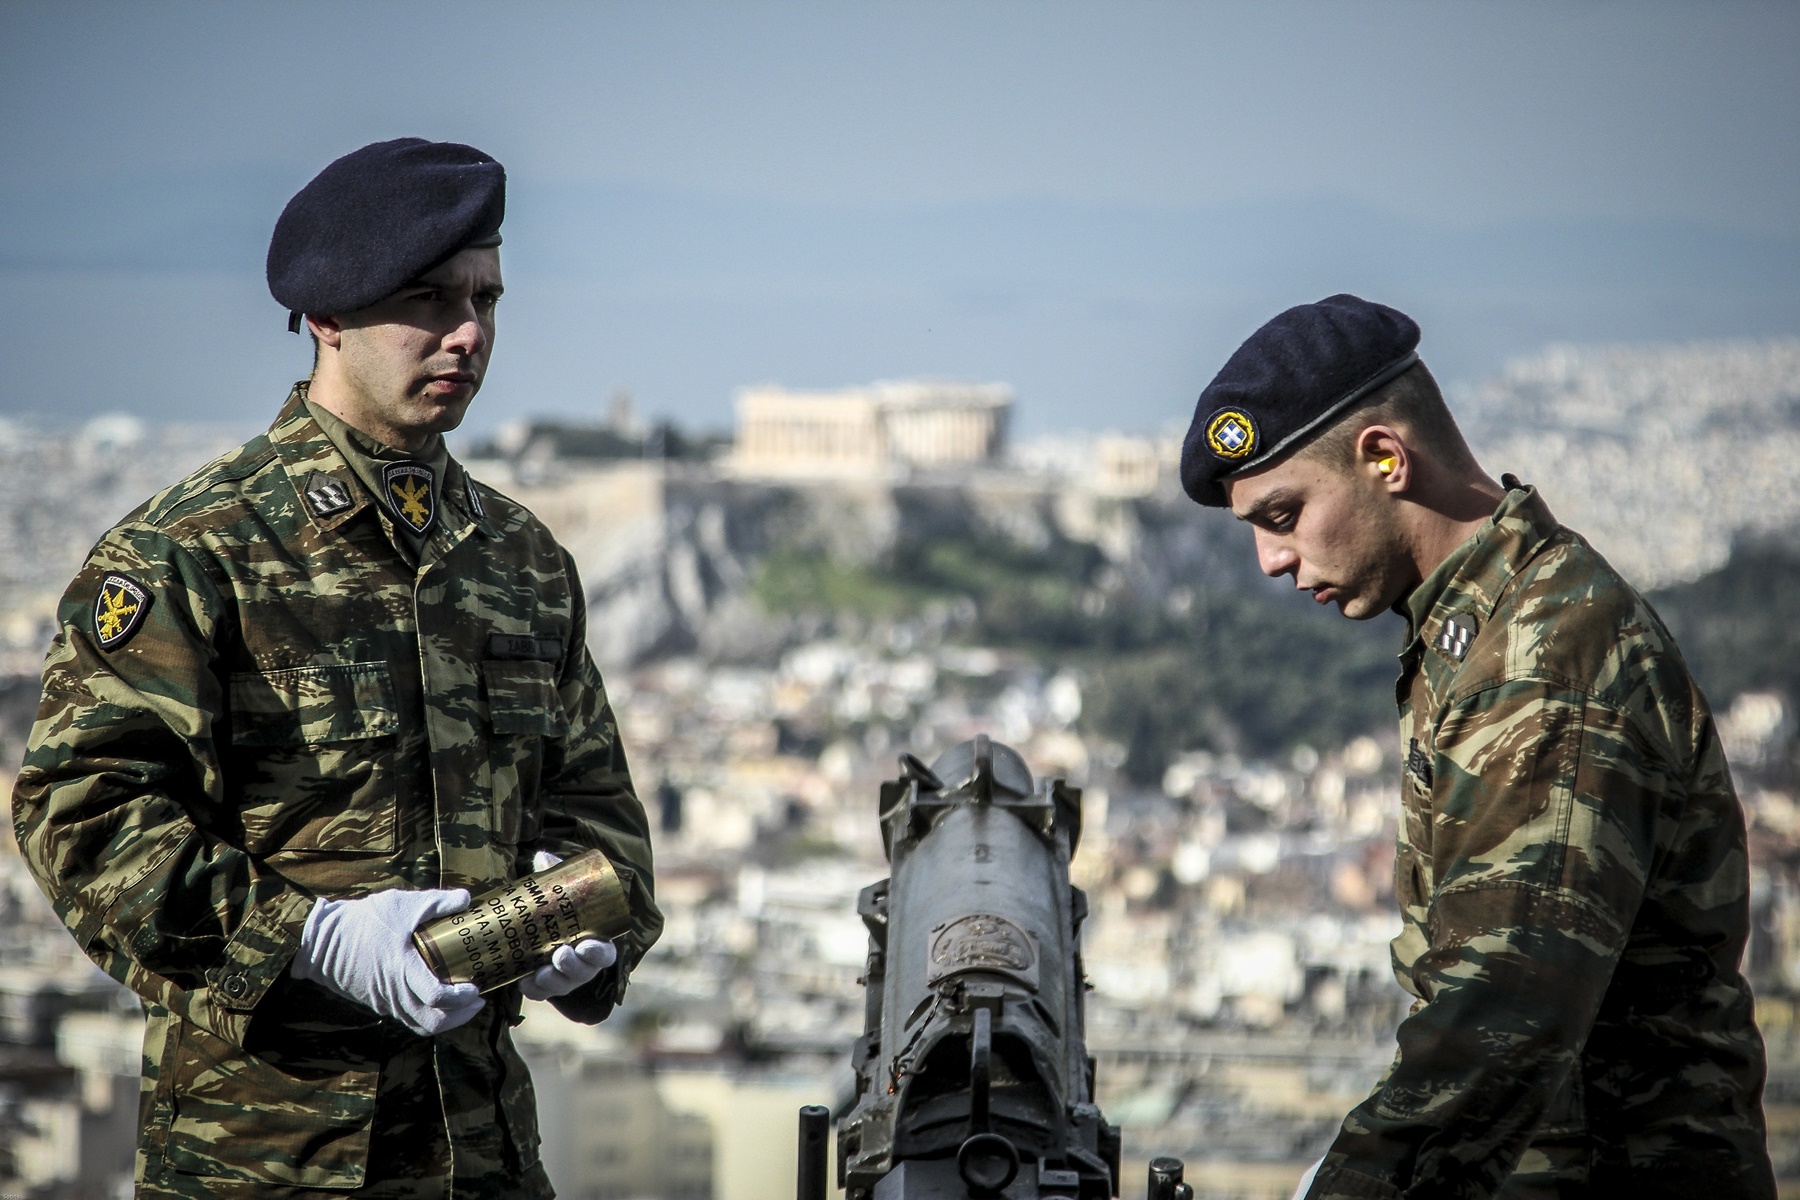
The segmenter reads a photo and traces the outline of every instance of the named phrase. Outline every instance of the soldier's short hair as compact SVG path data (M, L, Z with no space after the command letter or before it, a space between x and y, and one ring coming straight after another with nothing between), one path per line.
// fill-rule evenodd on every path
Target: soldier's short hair
M1410 442L1453 469L1478 469L1478 465L1435 380L1423 362L1419 361L1360 401L1297 450L1296 454L1334 465L1349 466L1354 460L1356 438L1371 424L1391 425L1408 434Z

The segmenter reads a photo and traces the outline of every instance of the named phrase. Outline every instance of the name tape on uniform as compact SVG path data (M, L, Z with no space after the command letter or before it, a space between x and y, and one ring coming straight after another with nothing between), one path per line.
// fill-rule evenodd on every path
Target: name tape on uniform
M558 662L563 656L564 644L562 639L527 635L497 633L490 635L488 657L497 660Z

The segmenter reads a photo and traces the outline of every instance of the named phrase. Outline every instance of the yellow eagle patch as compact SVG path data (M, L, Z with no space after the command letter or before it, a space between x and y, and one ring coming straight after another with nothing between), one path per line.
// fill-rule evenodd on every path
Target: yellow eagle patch
M436 518L436 498L433 469L425 464L413 462L398 462L383 466L382 479L390 511L413 533L421 536L430 530Z
M101 649L109 652L126 643L139 629L151 606L153 597L148 590L127 576L117 573L108 573L103 579L95 600L93 613L95 633Z

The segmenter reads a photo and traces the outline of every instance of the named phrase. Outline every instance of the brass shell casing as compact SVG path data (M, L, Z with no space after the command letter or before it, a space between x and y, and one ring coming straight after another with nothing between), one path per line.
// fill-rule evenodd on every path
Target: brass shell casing
M476 896L464 912L441 918L414 931L413 942L429 967L446 983L474 982L483 993L516 981L548 963L555 948L589 937L610 940L630 930L631 918L626 886L607 857L592 849L549 868Z

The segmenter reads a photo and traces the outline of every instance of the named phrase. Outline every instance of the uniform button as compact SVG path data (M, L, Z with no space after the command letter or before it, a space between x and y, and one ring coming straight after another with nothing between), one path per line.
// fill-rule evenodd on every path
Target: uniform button
M242 975L234 975L226 978L223 985L226 995L234 999L242 998L249 990L249 983Z

